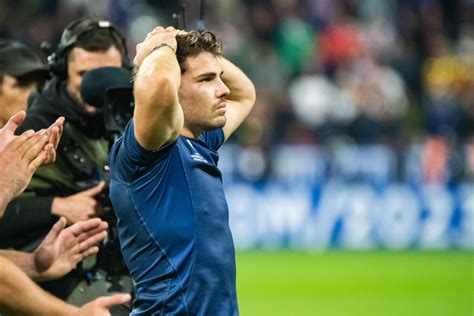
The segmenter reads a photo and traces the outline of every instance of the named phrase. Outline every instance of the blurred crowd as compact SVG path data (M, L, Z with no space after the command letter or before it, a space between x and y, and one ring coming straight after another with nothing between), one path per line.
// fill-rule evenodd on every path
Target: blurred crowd
M255 83L258 94L255 109L231 141L245 153L242 170L261 164L260 172L251 179L263 179L271 173L274 149L281 145L315 146L331 153L345 146L383 145L393 151L401 170L409 152L416 149L419 153L421 171L424 182L474 179L474 0L209 0L205 2L204 19L206 27L217 32L224 41L225 55L242 68ZM53 0L43 1L21 0L11 1L0 1L0 36L20 40L39 50L42 42L47 41L54 48L64 27L75 18L92 14L108 18L125 33L132 56L136 45L154 25L173 25L183 27L183 15L179 1L149 0L113 0L105 1ZM184 20L186 29L196 29L200 24L200 1L183 1L186 6ZM181 18L173 18L173 13L181 14Z

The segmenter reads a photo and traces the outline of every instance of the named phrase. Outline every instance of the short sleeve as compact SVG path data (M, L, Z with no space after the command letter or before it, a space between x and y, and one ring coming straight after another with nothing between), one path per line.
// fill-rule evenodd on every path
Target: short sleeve
M117 140L112 147L109 157L109 162L110 168L113 173L124 181L129 181L137 168L150 166L157 163L167 156L176 141L156 151L147 150L140 145L135 137L133 119L131 119L125 129L124 135Z

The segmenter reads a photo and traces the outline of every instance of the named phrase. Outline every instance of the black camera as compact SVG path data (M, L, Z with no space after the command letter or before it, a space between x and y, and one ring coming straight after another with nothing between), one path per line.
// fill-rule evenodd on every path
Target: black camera
M122 135L127 124L132 117L135 103L134 102L133 92L132 88L124 87L117 87L115 88L110 88L105 92L104 103L104 121L106 133L109 140L114 141L118 136Z
M112 67L103 67L85 73L80 88L81 92L81 96L84 102L95 107L100 111L103 111L105 132L108 139L112 142L123 133L126 125L133 115L134 105L132 78L132 72L124 68Z

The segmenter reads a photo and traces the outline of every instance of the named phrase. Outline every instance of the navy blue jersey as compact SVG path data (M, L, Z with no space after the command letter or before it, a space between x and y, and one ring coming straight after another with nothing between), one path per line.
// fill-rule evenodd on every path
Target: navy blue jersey
M110 197L117 216L117 223L122 252L135 284L136 297L132 315L238 315L238 310L235 286L235 258L234 247L229 225L227 204L223 188L221 173L217 167L218 155L216 151L225 141L222 129L203 133L199 139L193 139L182 136L172 143L157 151L148 151L142 148L134 137L134 128L132 120L127 126L124 136L115 143L110 154L110 165L112 178L110 186Z

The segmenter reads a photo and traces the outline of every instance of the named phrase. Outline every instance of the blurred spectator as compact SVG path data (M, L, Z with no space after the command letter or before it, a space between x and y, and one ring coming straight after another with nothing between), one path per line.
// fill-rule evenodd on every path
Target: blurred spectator
M450 136L456 134L460 131L461 123L461 107L459 101L459 94L465 85L467 85L471 75L468 65L466 64L454 53L449 41L446 37L441 34L433 34L431 37L431 51L432 57L426 60L423 71L423 78L425 89L423 106L425 114L425 120L427 131L433 135L437 135Z
M372 142L383 142L389 139L396 139L401 127L401 120L407 108L407 100L404 82L398 73L389 67L379 63L368 55L366 58L360 58L354 62L345 70L341 70L337 76L337 80L343 91L347 94L351 101L355 106L358 114L351 127L350 133L354 139L363 143Z
M357 112L354 104L336 85L325 77L316 76L309 76L301 77L293 82L289 88L290 99L297 118L312 127L319 132L319 136L323 138L337 135L341 133L351 120L353 120Z
M2 40L0 43L0 128L4 125L12 115L27 108L27 102L29 95L43 85L46 80L49 76L46 63L38 56L31 51L31 49L19 42L10 40Z
M280 23L275 36L275 44L276 50L284 63L290 71L290 74L299 74L303 70L313 63L314 54L313 47L315 46L316 34L309 24L304 21L303 19L295 17L288 17Z
M460 169L467 169L468 155L474 129L473 56L474 2L466 0L435 1L397 0L266 0L224 1L210 0L206 2L205 18L206 26L227 38L225 52L248 73L256 85L259 99L255 109L233 141L245 148L251 147L263 154L269 165L272 159L268 153L282 143L301 143L326 146L341 137L349 142L389 144L402 159L409 145L424 141L425 134L438 136L450 143L446 166L450 167L453 154L462 157L453 160L467 164ZM61 0L37 2L29 0L21 0L0 5L0 35L21 39L38 49L40 41L58 42L61 29L72 20L85 14L99 12L117 23L128 37L129 47L133 49L135 39L142 38L151 25L176 23L171 14L180 12L180 2L154 1L112 1L100 3ZM188 29L196 29L200 11L198 2L186 0L186 24ZM429 153L431 149L425 148L422 152Z

